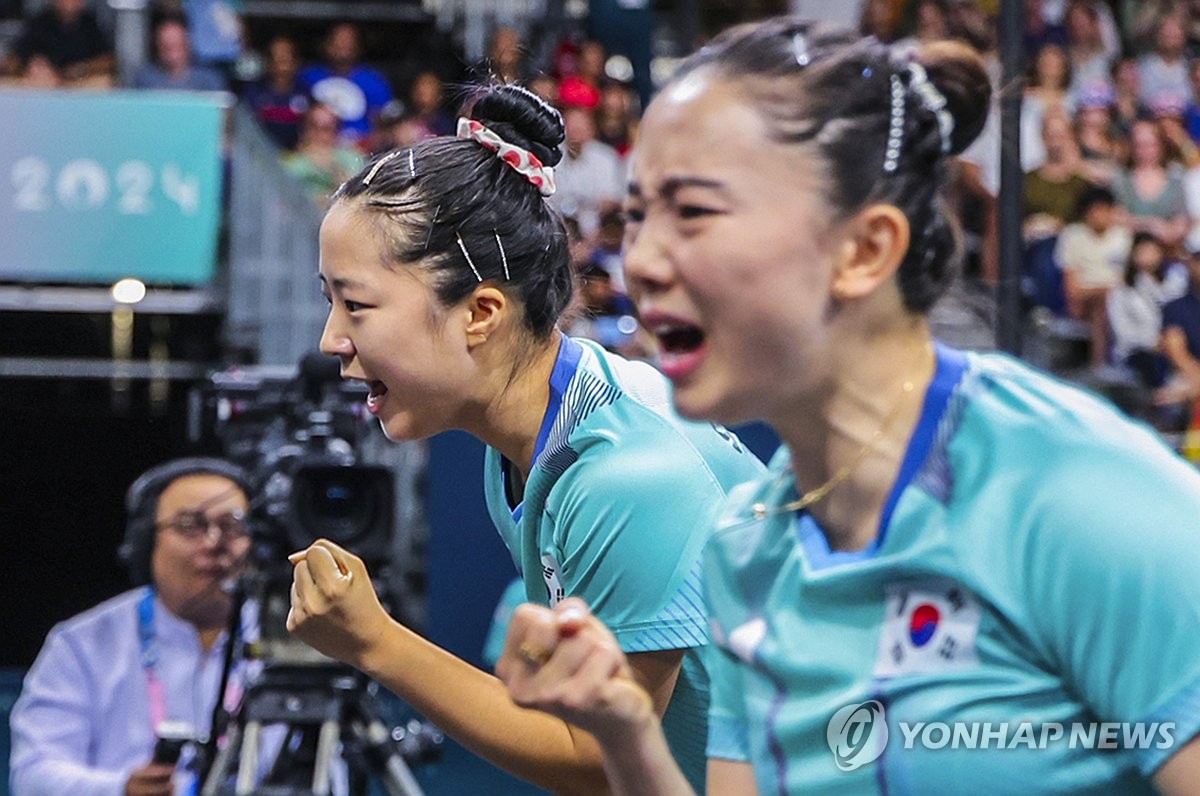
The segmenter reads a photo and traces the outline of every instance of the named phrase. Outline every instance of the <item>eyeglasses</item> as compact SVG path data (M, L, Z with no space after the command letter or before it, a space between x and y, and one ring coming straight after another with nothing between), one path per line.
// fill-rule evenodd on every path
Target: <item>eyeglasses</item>
M207 536L210 528L215 527L220 531L222 537L227 540L233 540L245 536L247 532L246 519L242 512L228 512L211 518L204 511L184 511L176 514L174 518L157 526L160 529L170 527L185 537L191 539Z

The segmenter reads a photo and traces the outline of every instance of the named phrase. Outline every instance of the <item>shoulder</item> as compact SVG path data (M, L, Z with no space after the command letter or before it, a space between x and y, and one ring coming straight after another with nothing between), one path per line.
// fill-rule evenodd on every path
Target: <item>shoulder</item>
M733 435L707 423L696 423L679 417L673 410L669 382L653 367L616 356L587 341L575 341L584 348L578 372L563 402L571 404L566 411L579 413L564 442L576 458L560 479L561 486L584 485L590 490L613 490L613 494L658 494L665 500L680 500L682 495L715 494L718 498L725 494L725 482L745 480L759 473L761 466Z
M990 478L1004 477L1009 486L1035 498L1028 507L1039 517L1052 517L1077 527L1140 524L1148 517L1176 517L1180 511L1200 513L1200 473L1177 457L1150 428L1126 417L1109 402L1091 393L1058 380L1003 354L971 355L971 368L961 387L963 405L960 424L950 445L951 458L979 457L980 450L988 450Z
M72 643L85 643L95 640L109 640L128 634L134 630L133 625L136 621L137 607L145 591L139 588L122 593L56 625L50 632L47 639L47 646L53 641Z

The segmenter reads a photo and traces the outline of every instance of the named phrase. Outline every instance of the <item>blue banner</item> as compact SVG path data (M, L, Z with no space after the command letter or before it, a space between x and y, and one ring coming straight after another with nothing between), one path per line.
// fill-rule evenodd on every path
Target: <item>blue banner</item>
M158 92L39 92L0 90L0 282L109 284L127 276L162 285L195 285L213 279L221 201L221 154L225 101L223 95Z

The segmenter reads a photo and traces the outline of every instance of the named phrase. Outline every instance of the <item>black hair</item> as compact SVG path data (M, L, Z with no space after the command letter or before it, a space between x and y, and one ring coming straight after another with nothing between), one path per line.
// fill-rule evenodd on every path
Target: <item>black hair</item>
M896 277L906 306L912 312L926 312L954 279L961 252L957 224L940 197L950 155L960 154L982 131L989 111L992 88L980 55L961 42L938 42L919 49L913 60L924 68L930 83L941 94L953 124L945 150L937 113L916 89L908 57L873 38L792 17L781 17L731 28L682 64L673 81L699 69L712 69L719 78L738 82L748 100L761 112L779 141L812 147L820 162L817 171L826 177L826 198L840 218L848 218L874 202L892 204L904 212L912 229L912 240ZM892 76L898 77L903 87L904 120L895 170L884 171L892 123Z
M1134 233L1123 276L1124 283L1130 287L1134 287L1138 270L1134 258L1136 249L1140 244L1148 242L1154 243L1158 248L1162 256L1158 267L1154 273L1155 280L1160 283L1165 278L1169 263L1166 254L1166 247L1163 241L1151 232L1145 231L1139 231Z
M1100 205L1116 206L1115 194L1105 186L1089 186L1089 187L1082 191L1076 203L1075 214L1076 219L1082 221L1093 206Z
M207 457L188 457L168 461L155 466L138 477L128 489L125 500L127 522L124 540L118 551L118 557L127 566L132 583L136 586L147 584L152 580L151 562L154 546L158 503L163 493L174 482L185 477L197 475L216 475L227 479L237 485L248 498L252 494L251 478L244 469L226 460Z
M434 289L444 306L452 306L471 293L481 281L492 282L503 290L515 293L523 306L525 327L539 340L550 334L572 297L573 285L566 231L561 220L534 184L491 150L473 140L439 136L382 156L339 187L333 201L351 202L381 216L389 263L416 264L434 274ZM517 85L495 85L481 89L471 102L470 115L508 143L530 152L547 167L559 163L565 131L560 113L533 94ZM471 260L463 255L459 239Z

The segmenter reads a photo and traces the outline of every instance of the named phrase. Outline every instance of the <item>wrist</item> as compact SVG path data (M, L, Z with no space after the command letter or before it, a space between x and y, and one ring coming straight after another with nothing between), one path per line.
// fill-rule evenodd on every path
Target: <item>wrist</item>
M376 628L362 640L359 649L350 663L373 679L377 679L379 674L387 667L388 662L393 656L387 652L387 638L393 631L393 626L402 627L390 617L384 614Z

